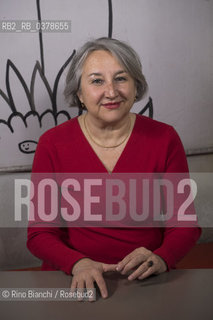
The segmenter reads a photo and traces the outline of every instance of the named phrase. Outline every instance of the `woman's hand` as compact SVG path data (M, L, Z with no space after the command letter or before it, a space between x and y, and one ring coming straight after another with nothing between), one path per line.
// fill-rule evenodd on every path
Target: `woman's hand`
M109 271L116 271L116 269L117 265L109 265L102 263L94 261L88 258L84 258L80 260L74 265L74 266L72 270L73 278L72 277L71 290L79 289L77 290L82 291L83 288L90 289L94 288L94 283L95 281L97 285L100 290L101 295L103 298L107 298L108 294L108 293L105 281L103 277L103 273Z
M141 280L146 278L153 274L159 274L164 272L167 270L167 266L163 259L159 256L150 251L143 247L141 247L136 249L126 256L123 260L119 262L116 268L117 271L124 275L128 273L132 270L134 270L128 277L129 280L133 280L137 278L137 279Z

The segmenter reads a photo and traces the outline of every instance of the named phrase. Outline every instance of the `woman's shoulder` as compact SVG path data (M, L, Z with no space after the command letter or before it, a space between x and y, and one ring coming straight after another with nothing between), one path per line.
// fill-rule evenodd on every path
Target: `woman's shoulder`
M139 133L144 134L148 134L150 137L155 136L153 137L165 135L172 134L175 132L174 128L170 125L157 120L155 120L143 115L137 114L136 117L136 131Z
M71 135L75 133L78 128L78 119L79 118L75 117L62 123L50 129L49 129L42 134L39 140L40 143L49 143L54 142L55 145L58 142L69 140Z
M136 134L137 140L141 143L147 143L147 145L156 146L156 145L161 146L162 149L164 147L162 146L174 145L178 145L182 144L181 140L178 133L176 131L174 127L168 124L164 123L160 121L154 120L145 116L141 115L137 115L136 120L135 130L134 133Z

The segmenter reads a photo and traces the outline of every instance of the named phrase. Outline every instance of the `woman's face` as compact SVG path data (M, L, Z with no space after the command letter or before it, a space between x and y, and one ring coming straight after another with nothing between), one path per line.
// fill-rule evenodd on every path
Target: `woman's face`
M136 94L136 87L133 78L127 73L125 69L111 53L103 50L98 50L91 53L87 58L83 66L80 88L78 95L79 99L86 107L89 115L105 122L115 122L124 118L129 112L134 102Z

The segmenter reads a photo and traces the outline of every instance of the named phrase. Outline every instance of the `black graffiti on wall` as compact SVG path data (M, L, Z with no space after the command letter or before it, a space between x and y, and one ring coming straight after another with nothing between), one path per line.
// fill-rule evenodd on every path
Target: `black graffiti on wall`
M0 95L4 100L10 109L11 113L7 120L3 119L0 119L0 123L4 124L9 128L11 133L15 133L12 124L12 120L16 117L21 118L26 128L28 128L27 119L32 116L36 118L41 128L42 126L42 118L48 114L53 117L56 126L58 123L58 117L62 114L68 121L71 117L67 110L62 110L58 111L57 103L58 85L62 75L66 68L74 57L76 51L74 48L71 54L64 63L59 70L54 81L53 87L52 89L45 74L45 64L44 55L43 34L41 28L38 33L39 41L40 61L36 61L33 70L29 86L28 86L20 72L13 62L9 59L7 60L6 69L6 93L0 89ZM10 76L12 70L19 80L27 98L29 105L29 111L25 114L19 111L13 98L11 89ZM37 76L40 77L48 93L49 98L51 102L51 109L47 109L40 113L36 110L34 90L35 88L35 81ZM35 152L37 141L35 140L23 140L18 145L19 151L23 153L28 154ZM108 37L112 39L113 29L113 10L112 1L108 0ZM150 97L147 105L138 113L142 114L148 110L149 112L149 117L153 118L153 107L151 98ZM36 0L37 17L39 22L42 22L42 18L40 0ZM83 111L79 109L79 116Z

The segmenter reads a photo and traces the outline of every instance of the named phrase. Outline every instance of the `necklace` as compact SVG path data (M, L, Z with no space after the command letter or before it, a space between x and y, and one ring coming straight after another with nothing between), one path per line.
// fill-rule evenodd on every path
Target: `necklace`
M104 148L115 148L121 145L126 141L130 134L131 128L131 119L128 120L130 120L129 123L128 133L123 140L119 143L115 145L111 146L105 146L100 144L94 139L89 131L89 129L86 124L86 114L84 117L84 126L89 137L97 146Z

